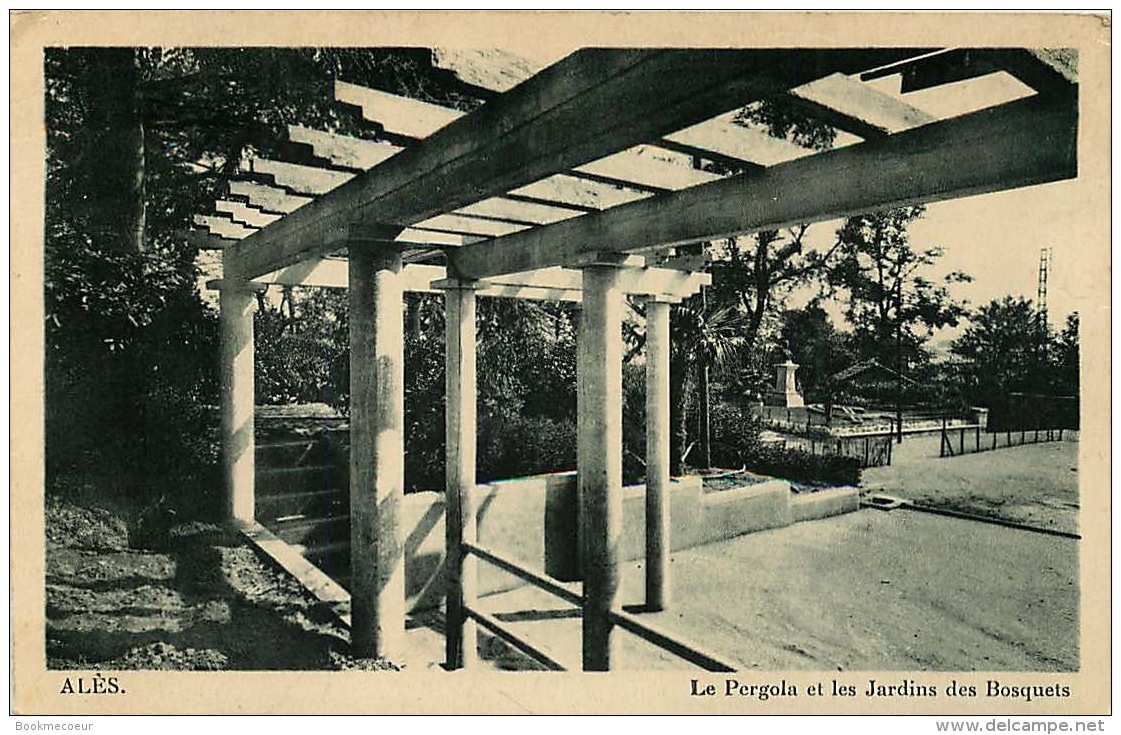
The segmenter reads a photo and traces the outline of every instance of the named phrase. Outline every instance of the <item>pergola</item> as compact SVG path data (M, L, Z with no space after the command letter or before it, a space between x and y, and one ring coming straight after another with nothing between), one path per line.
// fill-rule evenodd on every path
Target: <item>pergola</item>
M403 292L442 290L446 312L448 665L461 666L474 656L472 538L476 451L475 303L479 295L561 299L581 303L578 367L578 485L581 505L583 664L586 671L611 668L622 510L621 322L627 293L647 301L647 605L665 605L668 561L669 306L709 282L697 261L672 255L677 246L892 207L972 195L1076 177L1078 98L1071 54L1059 49L586 49L528 77L515 73L499 79L494 98L470 114L339 82L335 96L394 134L417 142L403 147L292 126L288 138L311 149L318 166L257 158L252 172L273 182L234 181L213 214L196 217L206 246L221 247L222 437L229 515L242 523L254 520L253 291L269 284L348 287L350 309L350 463L352 644L355 655L394 657L402 648L405 630L403 538L398 518L403 495ZM836 148L818 153L737 123L736 111L758 100L774 100L838 131ZM940 117L905 99L905 94L942 87L947 95L967 95L971 83L1000 74L1021 92L953 117ZM720 174L697 164L720 161ZM884 83L899 78L898 92Z

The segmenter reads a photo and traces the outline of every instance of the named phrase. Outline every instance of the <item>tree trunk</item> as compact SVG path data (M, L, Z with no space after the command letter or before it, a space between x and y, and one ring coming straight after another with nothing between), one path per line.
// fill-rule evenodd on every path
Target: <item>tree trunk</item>
M710 401L709 376L709 366L702 361L698 368L698 394L699 432L699 457L698 461L701 467L707 469L712 467L711 448Z
M670 458L670 471L672 476L679 476L683 474L683 461L686 448L687 432L685 409L686 383L686 365L680 360L671 360L670 367L670 413L671 435Z
M119 252L140 252L143 246L145 227L144 181L145 171L144 128L139 108L138 73L134 51L130 48L91 49L82 80L87 103L85 159L79 178L79 190L84 196L90 236L100 245Z

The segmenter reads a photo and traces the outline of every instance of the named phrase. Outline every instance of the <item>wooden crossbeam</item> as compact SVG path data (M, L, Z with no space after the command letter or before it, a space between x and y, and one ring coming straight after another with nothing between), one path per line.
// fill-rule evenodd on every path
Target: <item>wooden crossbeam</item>
M535 225L548 224L579 215L581 213L570 208L564 208L533 202L519 201L502 197L494 197L468 206L455 211L451 214L461 214Z
M266 213L259 209L238 202L222 199L215 201L215 211L229 214L234 222L256 228L264 227L279 219L282 215Z
M276 183L296 193L318 196L325 194L352 179L354 174L264 158L257 158L250 161L250 170L254 173L271 176Z
M447 247L456 247L481 239L477 236L468 236L447 232L430 231L411 228L404 228L394 239L398 242L406 243L424 247L441 249Z
M447 253L452 267L460 277L476 278L561 264L609 244L619 252L700 241L852 215L884 208L961 197L1071 178L1077 174L1077 103L1044 106L1033 97L864 143L777 165L761 173L740 174L731 178L477 244Z
M769 166L813 154L813 150L772 136L760 130L745 127L732 121L736 113L733 111L665 136L670 143L684 145L698 150L709 151L723 157L761 166Z
M335 101L360 107L366 120L382 125L386 132L423 140L465 114L461 111L337 80L335 84Z
M953 48L888 65L861 75L863 80L872 80L895 74L902 74L901 91L905 93L980 77L1004 70L1044 96L1062 97L1071 93L1072 87L1077 84L1077 51L1069 49L976 48Z
M479 296L579 302L582 294L582 272L577 270L555 267L529 272L503 275L485 280L476 291ZM696 292L700 287L711 283L711 275L706 273L688 273L659 268L627 268L620 276L621 287L626 293L654 295L675 301ZM275 285L293 285L313 287L344 288L348 287L349 265L345 258L314 258L254 279L255 283ZM410 292L441 292L448 282L445 266L406 263L403 267L404 290Z
M617 182L624 186L637 184L641 186L664 190L677 190L719 179L718 175L693 168L691 159L681 154L654 146L642 145L623 151L576 168L574 172L592 175Z
M835 74L791 90L785 100L808 116L815 117L832 126L866 139L879 137L935 122L936 117L868 85L841 74Z
M453 214L444 214L414 224L414 228L420 230L429 230L478 237L493 237L512 233L525 229L526 226L491 220L460 216Z
M570 56L455 123L443 128L423 143L389 159L362 176L266 228L226 252L233 275L252 278L344 244L353 223L406 226L518 188L691 125L748 102L782 92L834 72L852 73L915 55L915 49L708 50L692 49L586 49Z
M315 156L329 161L336 166L364 171L373 167L402 150L399 146L330 133L295 125L288 125L288 141L311 146Z
M586 175L594 182L598 181L610 185L635 187L647 191L677 190L718 178L714 175L693 169L689 160L682 161L680 154L650 146L636 146L574 169L574 175ZM465 113L430 103L412 100L346 83L342 89L344 101L362 100L367 119L385 124L388 131L398 134L423 140Z
M257 229L244 226L235 222L230 218L214 215L207 215L195 214L193 220L195 224L208 230L213 234L226 239L240 240L258 231Z
M652 196L651 192L625 188L605 183L575 178L569 175L557 174L512 190L506 195L556 206L563 206L584 211L598 211Z
M231 196L243 197L253 206L266 212L280 214L288 214L313 200L311 198L290 194L284 189L250 181L231 180L228 184L228 189Z
M218 235L208 231L196 229L182 231L179 235L190 245L200 250L221 250L238 241L236 240L222 237Z

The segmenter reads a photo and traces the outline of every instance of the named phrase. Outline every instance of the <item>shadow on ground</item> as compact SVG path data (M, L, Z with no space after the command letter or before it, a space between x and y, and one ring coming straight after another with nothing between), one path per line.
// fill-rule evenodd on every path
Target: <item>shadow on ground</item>
M214 525L191 523L170 527L144 548L135 548L122 523L103 511L51 503L47 509L48 535L46 553L46 650L49 669L83 668L231 670L315 670L345 668L393 668L384 662L356 662L348 657L348 634L327 609L279 571L267 567L237 535Z

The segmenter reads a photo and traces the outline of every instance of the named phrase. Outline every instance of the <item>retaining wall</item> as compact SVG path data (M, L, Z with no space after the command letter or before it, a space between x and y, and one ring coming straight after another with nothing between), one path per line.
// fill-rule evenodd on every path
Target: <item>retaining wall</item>
M578 556L578 504L575 472L568 472L501 481L475 487L479 544L562 581L580 580ZM686 477L673 482L670 489L671 550L681 550L757 531L856 510L860 505L856 488L837 488L794 497L786 481L775 480L727 491L704 493L700 477ZM409 607L414 610L434 608L442 604L445 582L443 559L445 537L443 493L429 492L405 495L402 518L406 531L406 594ZM621 557L626 560L640 559L644 554L644 485L624 487ZM522 580L479 560L479 595L486 595L523 586Z

